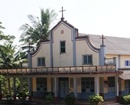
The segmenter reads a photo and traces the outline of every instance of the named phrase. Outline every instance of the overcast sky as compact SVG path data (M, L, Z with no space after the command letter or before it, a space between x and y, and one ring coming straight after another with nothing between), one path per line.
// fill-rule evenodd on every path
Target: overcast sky
M58 16L57 18L52 25L52 27L59 21L61 17L61 13L60 12L62 5L66 11L64 13L64 18L71 24L77 28L78 28L80 33L95 34L99 34L99 35L103 34L109 36L126 37L130 37L130 0L0 0L0 20L3 24L3 25L6 29L4 32L7 34L11 34L15 35L18 39L21 33L21 31L19 31L20 26L24 24L25 23L29 23L29 21L27 17L27 15L31 14L35 16L39 16L40 14L40 9L48 9L46 8L54 9Z

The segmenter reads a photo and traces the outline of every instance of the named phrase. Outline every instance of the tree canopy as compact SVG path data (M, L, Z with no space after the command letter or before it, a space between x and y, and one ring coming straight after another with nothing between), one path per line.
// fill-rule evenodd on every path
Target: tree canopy
M3 29L4 29L6 28L2 26L2 22L0 22L0 68L14 68L18 67L19 64L16 63L16 57L15 59L16 55L15 54L16 48L13 44L13 42L15 38L15 36L13 35L5 35L3 31Z
M39 40L46 40L48 36L51 22L55 19L57 15L56 14L54 10L46 9L47 10L41 9L40 18L38 17L36 17L32 15L28 15L28 17L31 23L31 25L27 23L23 24L20 28L20 30L22 30L23 31L20 38L20 42L24 42L25 44L29 43L30 39L31 41L31 45L34 44L38 43Z

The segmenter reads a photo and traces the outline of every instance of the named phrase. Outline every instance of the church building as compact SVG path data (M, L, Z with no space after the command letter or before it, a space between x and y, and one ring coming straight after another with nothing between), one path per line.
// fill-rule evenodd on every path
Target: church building
M124 95L130 93L130 46L129 48L130 42L130 38L124 38L114 37L99 35L83 34L79 33L77 28L76 28L65 20L63 16L63 8L62 10L62 16L60 21L51 29L48 40L43 41L41 40L38 44L36 51L30 54L29 62L32 74L31 79L31 89L33 97L43 97L46 92L53 93L55 97L60 98L64 98L69 92L73 92L76 98L81 99L87 99L90 95L97 94L101 95L106 99L110 99L120 95Z

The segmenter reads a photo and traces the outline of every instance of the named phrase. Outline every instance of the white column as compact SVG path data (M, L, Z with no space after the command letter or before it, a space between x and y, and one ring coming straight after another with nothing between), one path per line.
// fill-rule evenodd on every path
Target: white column
M58 97L58 78L56 76L54 79L54 89L55 97Z
M122 56L118 55L118 68L121 68L121 57Z
M101 45L100 47L99 54L99 64L100 66L104 66L105 62L105 45Z
M77 83L76 79L77 81L76 77L72 78L74 79L74 94L76 98L77 96Z
M99 78L100 77L96 76L94 78L94 82L95 86L94 84L95 91L95 94L99 94Z
M118 76L116 76L115 79L116 93L116 96L119 96L119 85Z
M114 57L113 60L114 58L114 63L116 66L116 71L118 71L119 66L118 57Z

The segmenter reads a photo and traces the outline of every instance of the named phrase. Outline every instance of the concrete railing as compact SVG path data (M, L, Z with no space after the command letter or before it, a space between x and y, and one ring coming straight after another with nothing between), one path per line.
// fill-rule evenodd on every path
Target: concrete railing
M7 75L12 74L17 74L15 75L20 74L34 74L49 73L53 73L51 74L58 73L94 73L109 72L115 72L116 70L115 66L78 66L74 67L52 67L54 68L48 67L37 68L27 69L22 68L24 69L0 69L0 74L9 74Z

